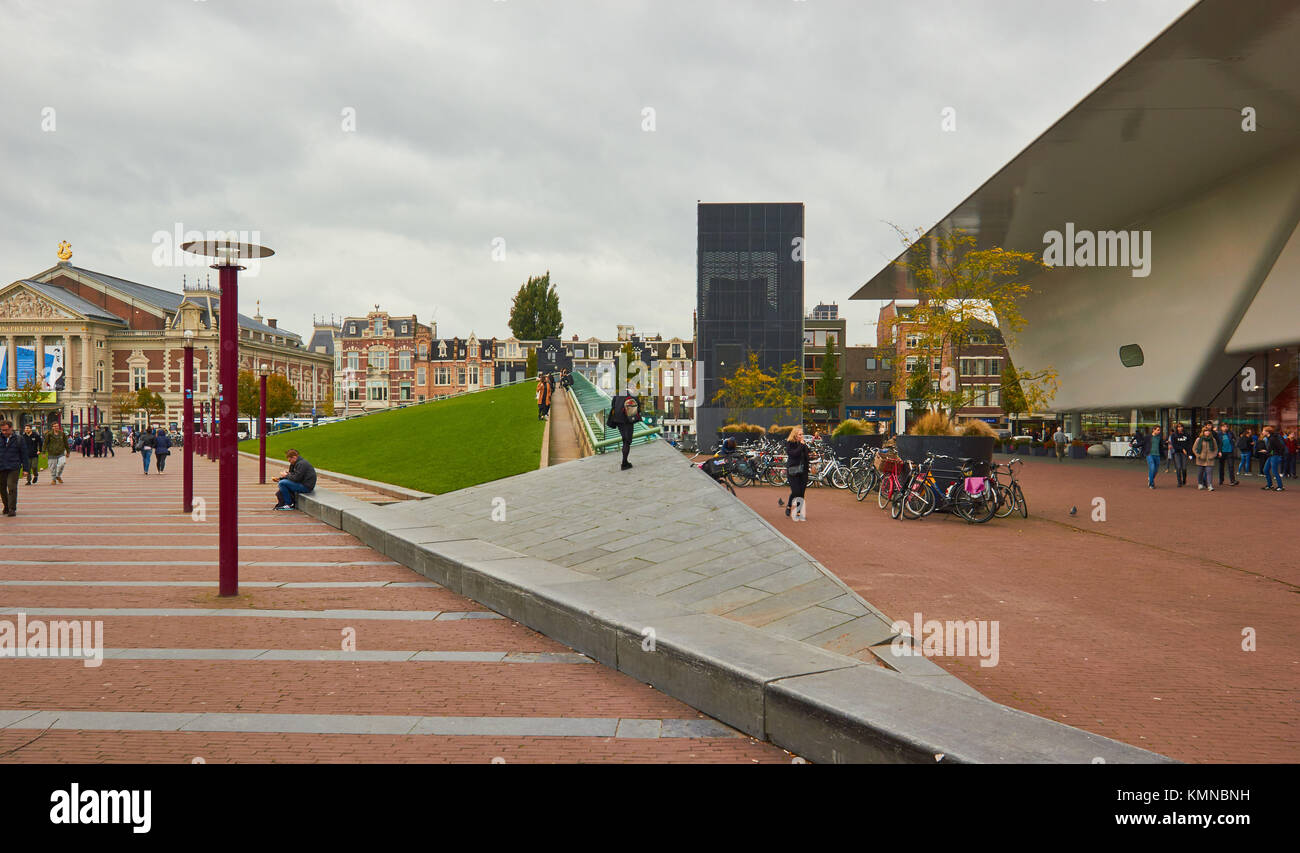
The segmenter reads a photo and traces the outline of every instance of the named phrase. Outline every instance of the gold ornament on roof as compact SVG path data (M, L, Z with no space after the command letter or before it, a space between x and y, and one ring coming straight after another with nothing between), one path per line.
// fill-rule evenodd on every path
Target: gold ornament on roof
M57 254L59 259L66 262L72 257L72 251L70 243L65 240L58 243L58 250Z

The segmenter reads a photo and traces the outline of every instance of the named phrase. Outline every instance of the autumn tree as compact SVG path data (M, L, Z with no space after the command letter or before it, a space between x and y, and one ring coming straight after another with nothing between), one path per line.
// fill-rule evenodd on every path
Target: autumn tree
M267 419L271 420L297 411L298 403L297 393L284 375L277 373L270 373L267 379ZM260 377L251 371L241 370L238 377L238 404L240 413L254 419L259 416L260 406Z
M111 395L110 403L112 410L112 414L118 421L126 421L132 413L139 410L139 395L137 391L118 390Z
M36 406L42 399L44 392L39 378L33 377L22 384L15 393L13 399L15 408L27 415L26 422L33 422L35 418Z
M136 400L135 409L144 411L146 416L146 425L151 425L154 420L163 416L166 410L165 402L160 394L145 387L141 387L136 393Z
M724 405L735 418L743 409L782 409L788 416L795 412L802 412L803 402L803 375L801 366L793 360L784 365L777 375L766 373L759 364L757 353L751 351L745 364L738 367L730 377L722 378L711 402Z
M908 346L908 352L925 361L926 372L932 363L947 361L936 387L930 376L923 388L907 373L905 358L896 363L895 393L901 390L921 408L946 409L950 415L973 402L974 390L961 387L959 368L962 348L971 338L972 332L994 325L1009 348L1026 323L1019 303L1033 291L1023 278L1027 271L1043 265L1036 253L1006 250L1000 247L979 248L975 236L961 229L937 230L929 234L920 229L909 235L895 225L906 246L902 261L919 301L917 306L890 319L891 328L906 326L906 333L916 338L916 346ZM1021 368L1018 378L1026 400L1036 400L1040 406L1050 402L1057 388L1056 369L1048 366L1031 370Z
M540 340L550 337L558 337L564 328L556 288L551 282L548 270L542 277L530 276L525 284L520 287L512 302L508 325L514 337L524 340Z

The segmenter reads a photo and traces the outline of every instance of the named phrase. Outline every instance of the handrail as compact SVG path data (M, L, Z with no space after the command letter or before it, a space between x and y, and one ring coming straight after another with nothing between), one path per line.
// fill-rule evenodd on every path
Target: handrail
M623 437L616 430L611 437L605 423L612 399L581 373L572 373L573 386L570 390L581 414L580 420L593 452L602 453L621 446ZM663 428L642 423L633 425L633 444L647 443L658 438Z

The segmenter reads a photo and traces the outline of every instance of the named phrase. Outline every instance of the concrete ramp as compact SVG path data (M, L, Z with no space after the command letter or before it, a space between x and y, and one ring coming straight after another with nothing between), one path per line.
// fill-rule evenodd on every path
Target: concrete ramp
M657 688L737 728L816 761L1161 761L1163 757L990 702L924 657L890 655L890 620L664 442L656 441L633 448L633 469L621 471L617 453L592 456L428 499L379 508L323 491L299 499L304 509L440 583Z

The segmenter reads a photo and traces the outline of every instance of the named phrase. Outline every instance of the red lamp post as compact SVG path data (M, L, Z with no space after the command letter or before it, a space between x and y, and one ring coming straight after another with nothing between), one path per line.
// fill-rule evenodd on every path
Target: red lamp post
M183 430L182 435L184 457L183 476L183 512L190 513L193 509L193 483L194 437L193 364L193 345L194 331L187 328L184 332Z
M218 480L219 486L218 526L219 530L219 595L224 597L238 594L238 394L238 349L239 345L238 296L238 271L246 268L238 264L241 259L269 257L273 251L259 245L219 240L190 242L180 246L184 251L218 259L214 266L219 272L220 296L218 321L219 329L219 411L221 419Z
M204 444L206 436L206 420L207 404L204 402L200 404L200 417L199 434L197 438L200 447L196 447L196 452L201 453L206 452Z
M219 443L218 406L219 395L211 398L210 405L210 410L211 414L208 437L208 449L207 456L210 461L216 461ZM218 378L218 385L220 386L221 379L219 371Z
M266 421L267 399L267 383L269 371L268 365L262 364L259 370L260 377L258 434L259 438L259 484L266 484Z

